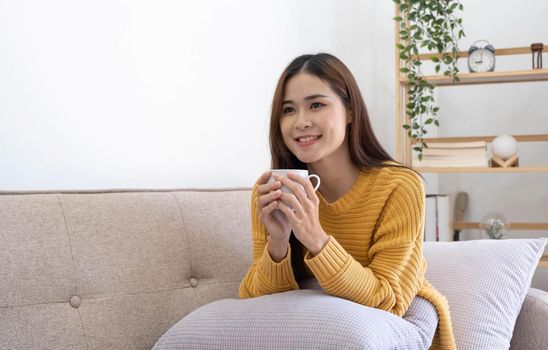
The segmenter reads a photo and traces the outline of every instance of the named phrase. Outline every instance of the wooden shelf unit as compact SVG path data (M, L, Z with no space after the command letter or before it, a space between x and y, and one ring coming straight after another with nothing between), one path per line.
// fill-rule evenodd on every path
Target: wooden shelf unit
M440 75L425 76L426 80L438 87L460 86L486 84L518 83L523 82L548 82L548 69L527 69L521 70L497 71L481 73L458 73L459 81L454 83L451 77ZM416 141L410 139L402 125L409 124L409 119L406 113L406 106L409 102L407 88L409 81L405 75L399 71L402 66L399 49L395 49L396 67L396 160L408 166L412 166L412 148ZM414 169L422 173L548 173L548 164L546 165L529 165L507 168L481 167L414 167ZM481 141L491 142L497 136L471 136L463 137L426 138L424 142L458 142ZM548 230L548 222L537 223L510 223L510 229L523 230ZM496 56L531 54L531 47L515 47L513 48L496 48ZM535 134L533 135L512 135L519 142L548 142L548 134ZM452 222L452 229L480 229L479 223L469 222ZM419 59L428 60L432 57L441 58L442 54L434 53L419 54ZM548 267L548 255L544 255L539 262L539 267ZM395 22L395 32L396 44L400 44L399 31L399 23ZM459 51L458 58L468 58L468 51ZM401 16L399 8L396 4L396 16ZM548 52L548 45L544 45L543 52Z

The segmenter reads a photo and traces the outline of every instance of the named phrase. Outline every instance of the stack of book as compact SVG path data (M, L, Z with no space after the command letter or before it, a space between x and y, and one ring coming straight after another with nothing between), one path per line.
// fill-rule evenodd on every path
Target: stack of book
M427 148L423 148L422 155L422 160L418 160L416 156L413 161L413 166L418 167L489 167L489 158L487 152L487 143L484 141L474 141L472 142L429 142Z
M453 239L451 208L450 200L452 196L445 194L427 194L425 204L425 216L424 239L426 241L452 241Z

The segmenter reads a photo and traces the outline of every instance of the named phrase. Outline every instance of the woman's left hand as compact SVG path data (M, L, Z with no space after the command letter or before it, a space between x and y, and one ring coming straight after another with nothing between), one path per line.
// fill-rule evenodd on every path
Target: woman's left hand
M329 240L328 236L323 229L319 221L319 200L310 181L292 173L288 173L288 178L282 176L274 175L274 178L290 189L293 193L282 192L277 207L285 214L289 221L296 237L310 252L313 255L318 254ZM299 184L303 186L305 191L303 192ZM292 210L286 203L289 203L293 208Z

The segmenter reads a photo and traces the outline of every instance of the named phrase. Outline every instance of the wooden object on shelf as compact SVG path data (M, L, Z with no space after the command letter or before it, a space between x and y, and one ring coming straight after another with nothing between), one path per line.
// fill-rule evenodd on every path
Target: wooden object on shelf
M456 199L454 209L454 222L462 222L464 218L468 202L468 194L465 192L459 192ZM453 224L453 241L460 241L460 233L461 229L455 229Z
M504 160L498 157L494 156L491 157L491 166L494 167L508 168L511 167L518 167L519 165L519 159L517 155L515 155L506 160Z
M532 55L532 69L542 69L543 65L542 64L542 52L544 47L543 43L534 43L529 47L531 47Z

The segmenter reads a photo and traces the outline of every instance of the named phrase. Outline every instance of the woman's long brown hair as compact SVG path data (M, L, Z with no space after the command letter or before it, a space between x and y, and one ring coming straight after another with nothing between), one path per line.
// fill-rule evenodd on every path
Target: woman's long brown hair
M347 125L347 129L350 157L353 164L356 168L363 170L372 168L391 167L406 167L396 163L384 149L375 135L370 122L366 106L357 83L349 69L335 56L325 53L319 53L314 55L308 54L300 56L294 59L283 72L278 81L273 98L270 121L270 148L272 161L271 165L273 169L307 169L307 165L290 152L283 140L280 127L280 118L282 114L282 103L284 98L287 82L298 73L303 72L316 76L329 85L334 92L342 99L347 111L351 113L351 123ZM293 270L297 280L304 278L303 251L301 244L292 233L290 240ZM389 165L385 162L394 162Z

